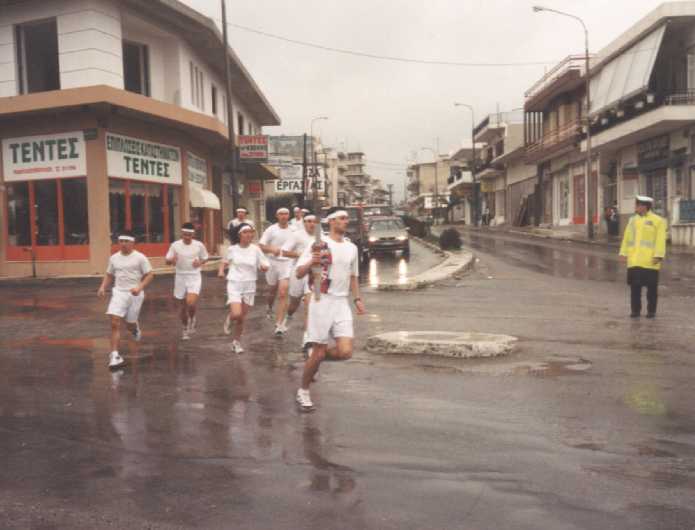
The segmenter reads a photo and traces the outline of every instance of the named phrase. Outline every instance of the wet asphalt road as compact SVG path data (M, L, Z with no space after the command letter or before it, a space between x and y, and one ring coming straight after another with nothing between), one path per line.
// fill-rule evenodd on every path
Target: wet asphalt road
M105 368L108 324L102 315L106 304L95 297L98 280L0 288L0 455L0 520L5 528L197 528L552 529L689 530L695 527L695 417L692 400L695 369L690 289L677 289L667 282L656 322L627 320L627 297L619 269L612 280L589 248L570 251L584 253L588 277L561 272L567 255L558 243L558 254L508 243L493 246L479 235L479 263L472 273L429 289L409 293L366 291L368 314L357 321L357 350L351 362L325 364L312 393L319 409L311 415L298 414L292 402L301 369L298 322L284 340L271 339L272 324L262 318L262 295L251 318L244 356L231 356L222 330L223 281L208 276L204 285L200 330L194 341L180 344L170 296L172 278L158 277L148 294L143 314L144 342L123 341L131 366L114 376ZM506 359L466 362L377 356L363 350L367 334L397 330L468 330L511 333L520 337L520 351Z

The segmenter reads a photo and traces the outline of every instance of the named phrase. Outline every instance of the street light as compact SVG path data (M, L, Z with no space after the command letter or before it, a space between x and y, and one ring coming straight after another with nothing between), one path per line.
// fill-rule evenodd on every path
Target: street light
M471 132L472 152L471 171L473 190L473 216L472 220L473 226L478 226L478 204L479 200L478 193L478 189L476 183L476 158L475 135L475 114L473 106L465 103L455 102L454 107L463 107L469 110L471 114Z
M312 118L310 125L311 151L312 149L312 171L313 179L312 186L314 191L313 198L313 207L315 214L318 207L318 181L316 169L316 155L314 147L314 137L313 133L314 123L317 121L328 120L328 117L324 116L320 116ZM306 183L304 183L305 193L305 197L303 197L304 201L306 198Z
M433 216L433 224L437 225L437 210L439 205L438 198L438 155L433 148L425 147L421 147L421 150L426 150L430 151L433 155L434 159L434 174L435 180L434 193Z
M585 85L586 107L585 117L586 125L586 135L587 153L586 170L585 197L587 212L587 236L590 240L594 238L594 229L593 222L594 214L591 194L592 168L592 157L590 120L589 115L591 107L590 90L590 76L589 35L587 26L581 18L573 14L541 6L533 6L533 12L550 12L573 19L581 24L584 32L585 42ZM597 185L598 183L598 167L597 169Z

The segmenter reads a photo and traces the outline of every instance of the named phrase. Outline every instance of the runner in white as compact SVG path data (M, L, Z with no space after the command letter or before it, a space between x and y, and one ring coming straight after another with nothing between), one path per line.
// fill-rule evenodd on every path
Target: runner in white
M144 290L153 278L152 267L147 257L134 249L135 239L131 232L120 233L118 240L121 249L110 257L106 273L98 290L98 296L103 298L108 287L115 281L110 302L106 314L111 317L111 351L108 365L111 370L122 366L126 363L118 351L121 322L125 319L127 328L138 342L141 337L141 331L138 321L140 312L144 299Z
M348 212L333 207L327 214L330 229L329 234L322 237L322 243L319 249L315 243L306 249L299 259L295 273L299 279L311 274L312 266L321 267L320 299L312 298L308 312L308 340L313 344L304 368L301 387L297 392L296 399L302 411L310 411L314 408L310 396L309 387L323 359L346 360L351 358L353 349L353 318L349 301L351 294L358 314L364 314L366 310L359 293L359 258L357 248L353 243L344 238L349 220ZM331 337L335 339L336 344L334 348L328 348ZM310 287L314 280L310 275Z
M276 212L277 223L272 225L265 230L259 241L260 248L270 259L270 268L266 274L266 280L270 288L268 299L268 317L273 318L273 307L276 297L278 302L275 314L275 336L281 336L287 331L285 318L287 307L290 268L291 262L290 258L282 256L282 247L293 233L289 226L289 209L280 207Z
M315 240L315 233L317 220L316 216L307 212L303 219L303 228L295 230L292 235L282 247L282 255L292 259L292 264L290 269L289 288L289 305L287 313L288 320L290 320L299 307L303 299L305 303L304 334L303 346L306 346L306 313L310 299L308 287L308 276L299 279L295 273L297 260L307 248L311 246Z
M303 219L308 210L300 208L299 206L295 206L293 209L294 218L289 222L289 224L292 230L302 229L303 225Z
M236 228L242 223L246 223L252 226L255 224L251 220L247 218L248 214L248 210L244 207L238 207L236 210L236 217L228 222L227 226L227 230L228 236L232 228Z
M233 336L232 349L234 353L240 354L244 351L240 342L246 317L255 300L257 274L258 270L267 271L270 266L269 261L258 246L251 243L255 234L255 230L252 225L244 223L238 227L239 243L229 247L225 258L220 264L217 276L224 278L225 265L229 267L227 278L227 289L229 312L224 325L224 334L231 334L232 321L236 323Z
M209 257L206 249L203 243L194 239L195 229L193 223L187 222L181 227L181 239L172 243L165 257L167 264L176 266L176 271L174 283L174 298L180 301L180 316L183 327L182 334L182 340L189 340L191 334L195 333L197 321L196 313L198 300L202 283L201 267L208 261Z

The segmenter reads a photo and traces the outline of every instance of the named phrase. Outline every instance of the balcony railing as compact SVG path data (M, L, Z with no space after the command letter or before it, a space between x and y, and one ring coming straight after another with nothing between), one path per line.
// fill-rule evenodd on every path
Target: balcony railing
M570 72L575 71L579 72L579 75L583 75L585 68L585 56L572 55L566 58L559 63L538 80L534 85L525 92L525 97L529 99L535 96L559 79L566 75Z
M679 105L695 105L695 90L685 90L669 95L664 98L664 104L668 106Z
M549 152L575 140L580 136L582 129L580 120L575 120L568 123L563 126L549 131L536 141L531 142L526 145L526 156L537 157L542 156L544 153Z

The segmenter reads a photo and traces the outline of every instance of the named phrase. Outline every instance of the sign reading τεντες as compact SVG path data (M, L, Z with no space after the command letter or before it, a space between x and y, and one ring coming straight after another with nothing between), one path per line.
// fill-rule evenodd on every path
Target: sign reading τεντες
M5 182L86 176L86 162L84 137L82 131L4 139L2 141L3 173Z
M180 185L182 181L181 174L181 152L179 148L124 136L106 133L107 167L108 176L136 180L174 184Z

